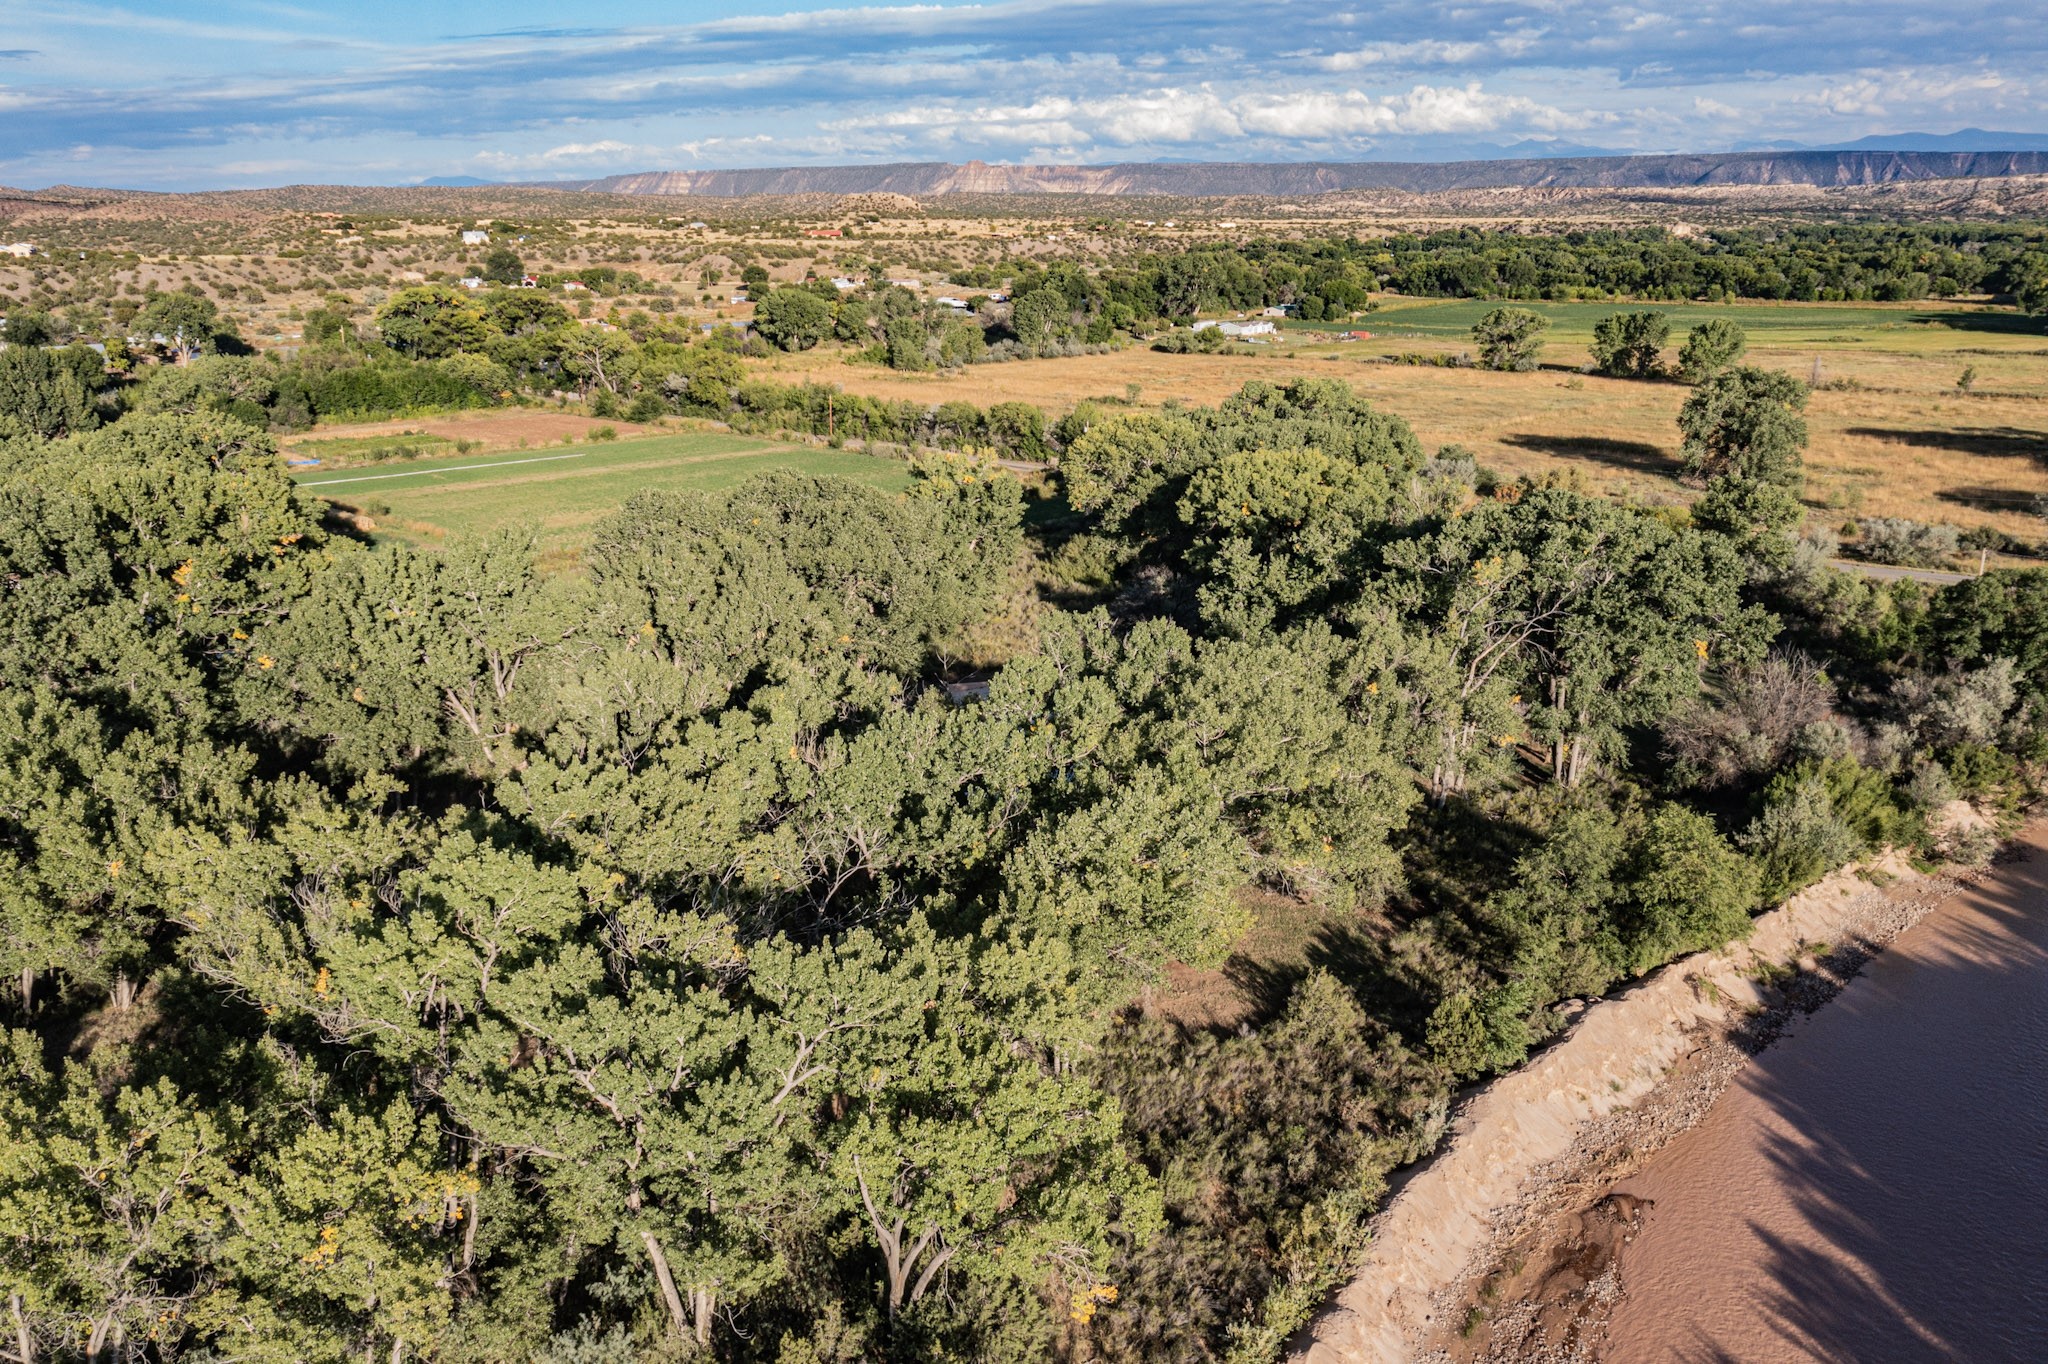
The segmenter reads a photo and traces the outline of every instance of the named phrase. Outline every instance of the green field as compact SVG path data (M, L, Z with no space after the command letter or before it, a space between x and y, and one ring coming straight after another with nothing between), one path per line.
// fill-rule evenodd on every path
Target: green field
M1409 338L1468 341L1474 324L1486 313L1501 306L1525 308L1551 320L1545 340L1549 345L1582 346L1590 343L1596 322L1618 312L1657 309L1671 320L1675 345L1688 329L1716 316L1733 320L1747 332L1752 345L1769 347L1894 349L1903 351L1946 350L1970 345L2034 350L2048 345L2041 321L2003 307L1820 303L1647 304L1611 302L1544 303L1473 300L1399 300L1387 302L1354 325L1388 341ZM1289 324L1290 330L1328 330L1331 324Z
M720 490L759 473L780 470L845 477L882 487L908 486L909 468L900 461L865 454L788 445L719 433L693 433L596 444L508 451L362 467L296 471L292 477L300 488L371 517L379 532L429 544L506 525L533 525L544 557L562 559L581 549L593 525L638 492L650 489Z

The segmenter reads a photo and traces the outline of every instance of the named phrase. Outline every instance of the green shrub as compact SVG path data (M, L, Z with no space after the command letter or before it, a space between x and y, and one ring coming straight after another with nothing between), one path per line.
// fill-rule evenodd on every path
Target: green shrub
M1628 872L1630 896L1620 926L1631 969L1640 972L1687 953L1721 945L1748 933L1750 913L1760 900L1758 868L1727 843L1707 816L1670 804L1656 813L1632 855Z
M1527 980L1513 980L1477 990L1461 990L1445 998L1430 1015L1425 1036L1430 1056L1449 1073L1461 1079L1506 1070L1522 1062L1536 1039L1527 1023L1534 1004L1534 990Z

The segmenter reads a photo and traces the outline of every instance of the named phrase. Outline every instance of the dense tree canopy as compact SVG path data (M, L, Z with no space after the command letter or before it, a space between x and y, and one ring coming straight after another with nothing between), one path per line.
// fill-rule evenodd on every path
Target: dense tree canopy
M1705 494L1690 514L1492 474L1332 379L1250 383L1213 408L894 402L750 379L736 340L577 326L539 291L399 292L367 341L348 320L293 361L197 352L110 399L80 353L14 346L0 353L0 1020L0 1290L23 1358L502 1361L1245 1360L1274 1357L1355 1246L1391 1171L1438 1140L1453 1085L1513 1064L1562 1024L1557 1005L1745 931L1751 911L1880 842L1934 849L1925 814L1955 791L2007 801L2048 751L2040 574L1993 573L1940 594L1849 581L1794 547L1806 388L1782 374L1731 366L1698 376L1680 427ZM889 488L782 471L714 492L643 491L596 526L572 571L541 572L521 526L424 546L368 535L296 490L264 425L448 392L475 403L521 383L828 439L929 446ZM843 317L818 290L786 289L788 319L945 364L965 323L897 292ZM1020 297L1007 325L1061 345L1120 307L1116 286L1048 269ZM1250 286L1220 252L1161 272L1176 308ZM1299 961L1232 957L1273 909L1321 925ZM1343 307L1341 259L1318 259L1295 283ZM979 451L1057 464L1029 491ZM1817 657L1771 652L1785 620ZM1215 1014L1160 1001L1189 980Z

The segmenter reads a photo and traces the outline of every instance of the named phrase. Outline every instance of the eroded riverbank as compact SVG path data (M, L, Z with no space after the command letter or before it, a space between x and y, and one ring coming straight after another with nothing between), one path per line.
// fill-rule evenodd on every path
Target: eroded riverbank
M1653 1204L1618 1262L1618 1291L1598 1357L1616 1364L1677 1360L1740 1360L1748 1364L1813 1360L1978 1361L2048 1359L2048 824L2038 822L1991 873L1953 896L1902 937L1834 1002L1742 1071L1704 1120L1620 1187Z
M1832 878L1761 919L1749 943L1679 962L1623 995L1594 1006L1565 1040L1475 1097L1459 1117L1457 1137L1405 1185L1375 1222L1375 1243L1357 1277L1296 1344L1295 1357L1315 1364L1419 1359L1589 1359L1598 1357L1619 1286L1614 1262L1658 1209L1609 1198L1617 1182L1651 1162L1655 1151L1705 1118L1754 1053L1782 1028L1840 990L1885 943L1956 896L1957 882L1904 875L1897 864L1875 870L1880 887L1847 875ZM2037 859L2042 825L2027 840Z

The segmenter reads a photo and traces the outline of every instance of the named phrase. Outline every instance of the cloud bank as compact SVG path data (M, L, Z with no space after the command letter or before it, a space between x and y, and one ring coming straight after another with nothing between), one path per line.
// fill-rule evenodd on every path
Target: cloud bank
M806 8L800 0L706 0L707 18L675 23L676 7L626 0L572 28L531 0L427 7L369 0L332 15L248 0L209 7L205 20L52 0L15 0L0 20L0 181L34 184L57 178L168 187L289 179L392 182L450 173L543 178L626 170L888 159L1009 160L1443 158L1580 145L1626 150L1716 150L1786 139L1815 144L1905 128L2047 130L2039 5L1997 0L1966 7L1905 0L1705 0L1679 11L1589 0L1488 0L1452 7L1402 0L1367 6L1356 0L999 0L995 3ZM490 27L449 24L448 11L488 13Z

